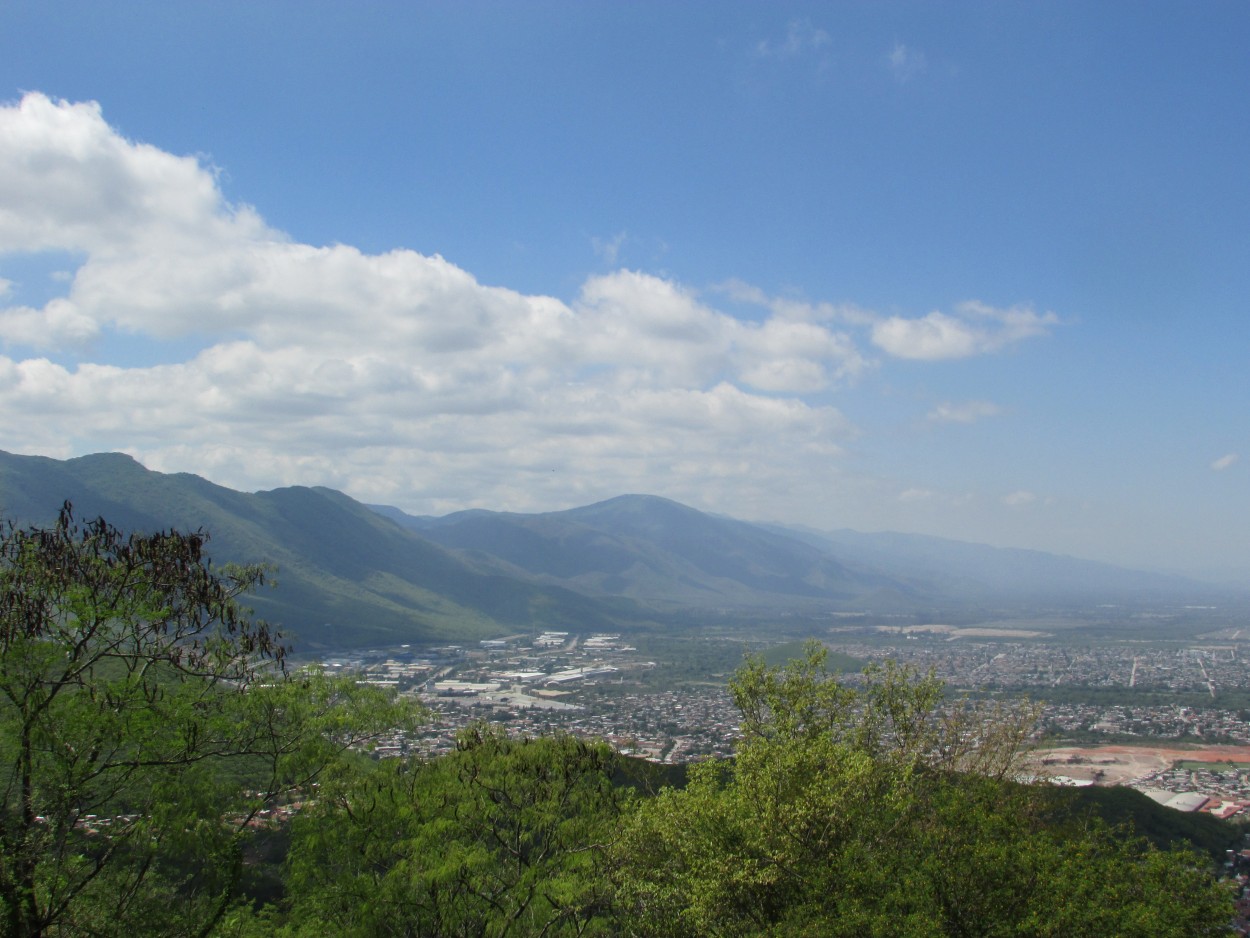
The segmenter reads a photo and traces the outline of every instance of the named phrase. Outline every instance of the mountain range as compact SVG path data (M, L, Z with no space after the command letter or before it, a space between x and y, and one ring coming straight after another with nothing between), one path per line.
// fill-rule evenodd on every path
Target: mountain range
M476 510L423 518L387 506L367 506L329 488L290 487L255 493L239 493L194 475L155 473L125 454L100 454L65 460L0 453L0 515L20 526L49 524L67 499L79 518L100 516L127 530L198 529L208 531L214 562L267 563L277 567L276 586L248 598L256 613L292 633L299 651L397 642L465 641L543 628L577 631L688 627L724 620L767 622L788 615L820 616L850 611L893 616L1043 603L1055 606L1150 600L1202 601L1215 591L1203 584L1033 551L1003 549L915 535L831 532L753 524L706 513L654 495L626 495L584 507L535 515Z

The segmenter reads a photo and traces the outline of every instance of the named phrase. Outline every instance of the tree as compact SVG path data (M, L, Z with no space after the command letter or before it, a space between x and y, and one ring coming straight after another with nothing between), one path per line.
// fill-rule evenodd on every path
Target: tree
M338 755L407 716L377 695L312 674L287 674L281 634L244 614L238 598L265 580L261 567L214 569L205 551L207 536L201 532L124 533L100 519L79 524L67 503L49 529L5 527L0 536L0 902L0 931L15 938L51 934L209 934L236 900L246 842L262 812L309 786Z
M1053 936L1083 934L1185 936L1222 933L1231 915L1230 901L1199 857L1186 851L1159 851L1096 823L1077 824L1056 815L1047 789L1011 780L1032 715L1031 708L986 708L944 698L940 681L894 665L867 668L859 684L842 683L826 671L824 649L812 644L804 658L783 668L767 668L760 659L750 659L731 684L742 717L742 740L732 763L699 765L685 790L669 790L641 805L618 850L618 914L622 934L657 936L703 935L954 936Z
M941 772L969 772L1001 780L1018 774L1040 709L1028 702L983 704L965 699L946 699L944 684L931 672L923 674L892 661L866 666L856 686L840 682L827 668L827 649L809 641L803 656L783 668L767 667L759 656L749 657L731 680L731 694L742 716L743 748L750 750L762 742L788 745L833 743L884 760Z
M293 832L286 925L288 934L471 936L589 935L614 933L605 922L611 885L604 871L605 852L630 797L612 781L618 758L608 745L562 736L515 740L481 723L461 732L456 751L431 761L391 760L344 777L338 785L323 787L317 807L299 816Z

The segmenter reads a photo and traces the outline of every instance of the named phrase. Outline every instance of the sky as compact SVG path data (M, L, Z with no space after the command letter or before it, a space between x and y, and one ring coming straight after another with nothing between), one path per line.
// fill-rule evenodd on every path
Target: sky
M524 512L569 508L626 493L649 493L746 520L924 533L1250 583L1250 6L1243 2L672 2L84 2L0 1L0 450L61 458L118 450L161 472L191 472L238 490L319 484L422 515L475 507Z

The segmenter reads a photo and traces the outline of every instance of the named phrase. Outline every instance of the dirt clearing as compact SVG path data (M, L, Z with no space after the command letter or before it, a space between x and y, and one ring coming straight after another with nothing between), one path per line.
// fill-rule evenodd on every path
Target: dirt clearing
M1171 768L1178 761L1225 763L1231 760L1235 763L1250 762L1250 746L1216 746L1192 748L1111 745L1098 747L1068 747L1038 750L1027 760L1030 767L1041 774L1066 776L1107 785L1124 784L1151 773Z

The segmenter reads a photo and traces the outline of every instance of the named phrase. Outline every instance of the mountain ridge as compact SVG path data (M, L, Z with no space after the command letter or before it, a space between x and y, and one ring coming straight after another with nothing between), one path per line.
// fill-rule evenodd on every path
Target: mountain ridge
M291 486L249 494L228 489L191 473L155 473L125 454L97 454L65 460L0 453L0 514L21 525L51 523L64 500L73 502L78 518L99 515L122 529L201 528L211 533L210 551L219 562L276 564L279 586L248 599L258 614L287 626L307 648L400 642L467 641L528 629L610 630L644 628L691 628L726 617L765 623L793 614L821 617L837 611L864 611L893 617L1015 603L1088 604L1146 597L1206 597L1212 593L1200 584L1040 552L991 547L919 535L824 532L745 522L704 512L656 495L623 495L582 507L530 514L474 509L438 517L409 515L394 507L365 505L330 487Z
M217 563L266 563L278 566L277 588L252 594L247 601L256 613L294 632L302 649L380 642L464 640L489 637L516 629L578 623L602 628L644 617L625 603L610 607L564 589L514 580L469 563L374 512L340 492L324 487L288 487L255 493L239 493L192 474L158 474L119 454L99 454L65 461L0 453L0 512L19 525L50 525L63 502L70 501L78 518L101 516L123 530L202 529L210 534L208 550Z

